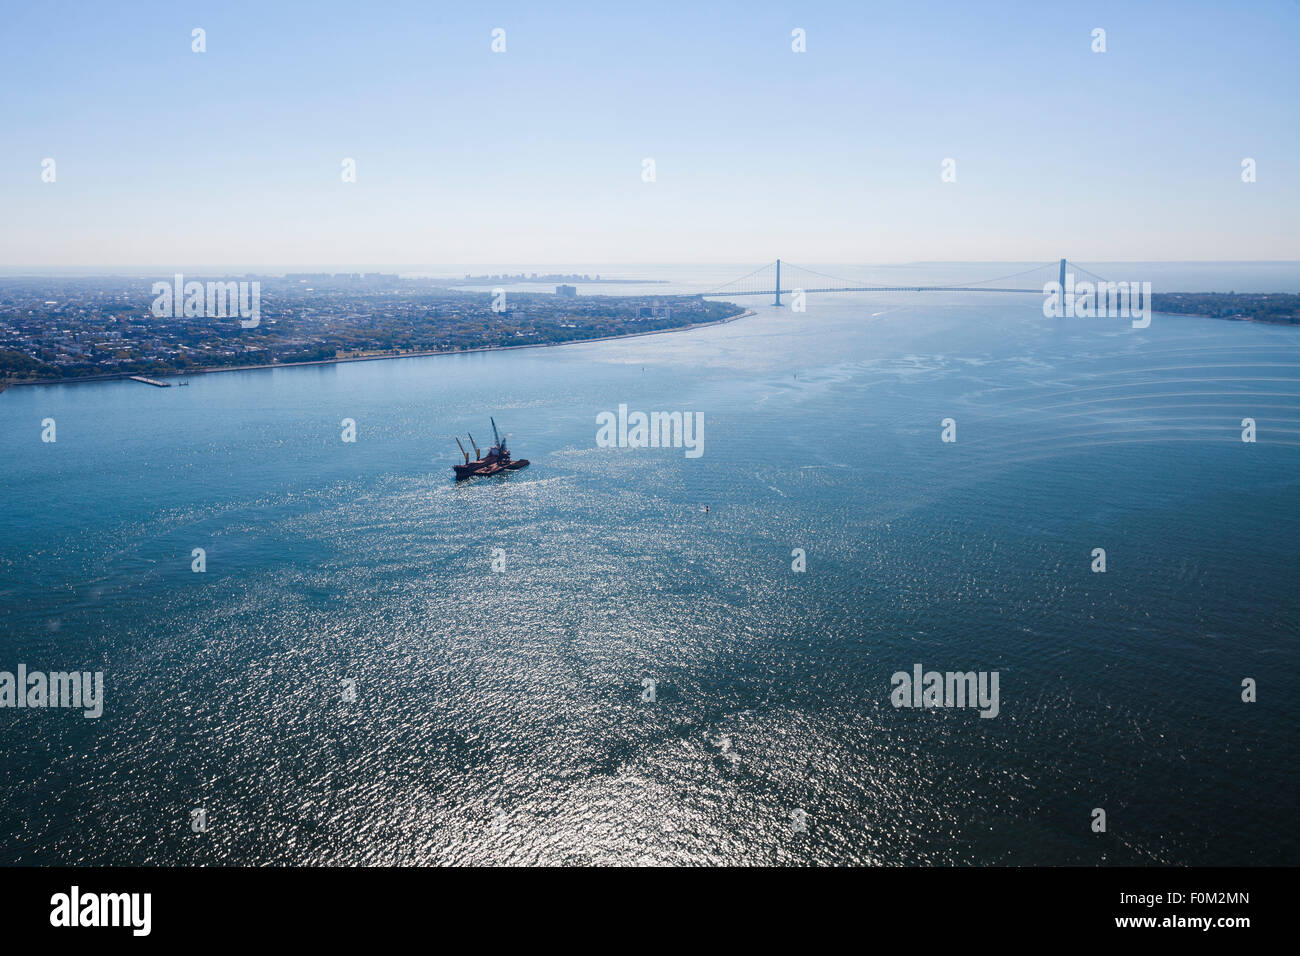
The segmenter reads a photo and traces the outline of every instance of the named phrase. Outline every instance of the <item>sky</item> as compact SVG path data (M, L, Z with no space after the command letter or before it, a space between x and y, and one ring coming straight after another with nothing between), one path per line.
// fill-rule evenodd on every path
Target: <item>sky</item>
M978 3L968 2L684 3L174 2L6 3L0 50L0 268L83 267L377 268L426 264L761 263L779 257L802 262L1221 260L1300 260L1300 3L1290 0L1248 2ZM192 52L194 28L205 30L206 53ZM792 51L794 29L806 31L806 53ZM343 160L355 160L356 182L342 182ZM505 52L492 52L493 29L505 30ZM1096 28L1105 29L1106 52L1093 52ZM1241 181L1247 158L1255 160L1255 183ZM955 181L942 181L945 159L954 159Z

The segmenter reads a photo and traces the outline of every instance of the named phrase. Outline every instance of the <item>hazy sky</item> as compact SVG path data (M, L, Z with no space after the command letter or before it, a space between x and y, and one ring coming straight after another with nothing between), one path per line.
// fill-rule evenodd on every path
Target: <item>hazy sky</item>
M766 262L892 262L916 260L1300 259L1300 4L1293 2L970 3L439 3L317 2L10 3L0 37L0 267L200 264L212 266L351 266L436 263ZM356 159L357 182L340 182L343 158ZM506 30L506 53L491 52L492 29ZM194 27L206 29L206 53L191 52ZM795 27L806 30L807 53L790 50ZM956 159L956 183L940 181L945 158ZM1242 183L1241 163L1256 160L1257 182ZM1106 53L1090 50L1096 27L1106 29ZM56 182L41 182L45 158L55 159ZM657 182L642 181L644 158L654 158Z

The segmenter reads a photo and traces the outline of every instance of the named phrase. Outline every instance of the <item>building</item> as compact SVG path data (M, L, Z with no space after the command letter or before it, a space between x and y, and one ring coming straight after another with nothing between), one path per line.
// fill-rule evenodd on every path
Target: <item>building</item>
M557 285L555 291L556 296L573 297L577 297L577 290L575 286L569 285Z

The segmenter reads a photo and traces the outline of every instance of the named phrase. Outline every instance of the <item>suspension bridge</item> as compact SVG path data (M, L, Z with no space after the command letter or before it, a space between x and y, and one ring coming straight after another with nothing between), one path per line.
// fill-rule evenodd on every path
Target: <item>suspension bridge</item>
M915 292L937 291L953 292L1043 293L1043 284L1052 277L1049 270L1056 269L1058 282L1065 288L1068 269L1095 282L1106 282L1103 278L1076 263L1064 259L1037 264L1020 272L978 281L966 281L960 284L932 285L890 285L870 283L850 278L834 277L778 260L702 294L708 296L773 296L775 305L781 306L781 295L796 293ZM1042 281L1031 287L1010 287L992 284L1018 279L1028 284L1026 277L1037 273Z

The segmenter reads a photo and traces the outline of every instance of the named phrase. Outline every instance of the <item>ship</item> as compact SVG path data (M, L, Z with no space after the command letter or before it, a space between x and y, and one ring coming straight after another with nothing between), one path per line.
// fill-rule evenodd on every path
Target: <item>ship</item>
M490 418L495 442L490 448L488 454L484 456L469 433L469 440L476 457L472 460L457 435L456 441L465 460L463 464L452 465L457 481L478 476L489 476L526 467L530 464L527 459L514 460L504 441L499 435L494 418Z

